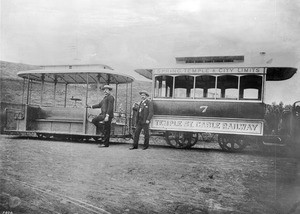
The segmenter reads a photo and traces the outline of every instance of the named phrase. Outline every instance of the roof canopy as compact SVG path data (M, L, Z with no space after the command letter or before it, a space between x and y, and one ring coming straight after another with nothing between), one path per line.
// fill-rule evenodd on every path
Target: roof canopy
M149 79L152 79L152 75L157 71L162 75L163 75L165 71L165 75L172 74L180 75L185 74L187 75L192 74L212 75L215 74L221 75L220 74L228 75L233 74L251 75L256 74L266 74L266 81L274 81L285 80L290 78L296 73L297 69L290 67L259 67L261 66L255 67L251 66L251 67L228 66L220 67L208 67L204 67L186 68L181 67L177 68L168 68L146 69L136 69L135 71L141 75ZM262 72L266 68L266 73Z
M18 72L18 76L23 78L32 80L36 81L53 82L71 84L86 84L87 82L90 84L96 83L105 84L120 84L133 82L134 78L130 76L114 70L108 66L102 65L57 65L53 66L40 66L41 69Z

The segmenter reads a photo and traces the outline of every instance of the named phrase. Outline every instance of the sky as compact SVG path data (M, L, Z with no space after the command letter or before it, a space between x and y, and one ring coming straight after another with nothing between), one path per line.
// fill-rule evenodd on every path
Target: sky
M94 63L105 64L132 75L134 70L140 68L150 68L170 66L176 68L175 57L186 56L208 56L233 55L258 56L260 52L266 52L265 57L270 63L299 68L300 60L300 42L298 38L300 34L300 1L296 0L50 0L0 0L1 17L0 60L35 65L70 64L79 64ZM286 105L300 99L300 70L293 79L280 82L271 82L267 84L266 99L267 103L283 101Z

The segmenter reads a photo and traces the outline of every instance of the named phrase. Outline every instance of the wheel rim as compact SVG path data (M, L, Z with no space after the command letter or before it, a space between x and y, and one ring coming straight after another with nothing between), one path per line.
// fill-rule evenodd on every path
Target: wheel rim
M226 151L233 152L238 151L242 151L247 145L247 144L245 140L242 136L232 135L219 135L218 138L218 142L221 148Z
M171 146L175 148L190 148L191 146L191 142L193 137L192 133L185 132L167 131L166 134L166 142Z

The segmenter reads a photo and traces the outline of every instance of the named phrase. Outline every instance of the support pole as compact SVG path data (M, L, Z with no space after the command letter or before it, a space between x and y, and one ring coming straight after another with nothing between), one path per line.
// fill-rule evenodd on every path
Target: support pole
M54 84L54 93L53 91L54 95L54 103L53 101L54 104L54 108L56 105L56 91L57 81L57 77L55 77Z
M85 103L85 107L87 105L88 101L88 88L89 82L88 75L87 73L86 80L86 92Z
M130 99L129 114L129 133L131 133L132 124L132 120L131 115L132 117L131 113L132 111L131 107L132 109L132 90L133 92L132 81L130 84L131 89L130 90Z
M216 77L215 81L216 79L215 84L215 90L214 99L217 99L217 92L218 80L218 76L216 76Z
M30 84L29 73L27 76L28 81L27 88L27 99L26 104L24 110L24 119L25 123L23 128L20 128L24 131L28 130L27 129L28 113L29 97L30 88Z
M24 98L25 94L25 88L26 80L24 76L23 80L22 93L22 112L25 116L25 108L26 110L24 102L25 96ZM18 119L17 124L17 130L19 130L19 125L20 121Z
M23 81L22 92L22 107L24 103L25 89L25 83L26 79L24 78L23 77Z
M117 106L118 92L118 83L116 83L116 89L115 102L115 111L117 111Z
M29 96L30 90L30 84L29 75L27 75L27 81L28 79L27 86L27 96L26 105L30 104L29 103L29 99L30 95Z
M86 134L87 126L86 128L87 122L87 115L88 109L86 108L88 101L88 89L89 81L88 77L89 77L87 73L86 78L86 95L85 100L84 113L83 128L83 133Z
M196 87L196 76L193 76L194 80L193 78L193 87L194 91L192 92L194 92L192 96L193 96L193 99L195 99Z
M41 89L41 96L40 101L40 105L41 107L43 103L43 99L44 85L44 75L43 73L41 80L42 78Z
M128 102L128 95L127 97L128 93L128 82L126 85L126 98L125 113L125 127L123 135L125 135L126 131L126 127L127 128L126 126L127 122L127 112L128 106L127 108Z
M32 90L33 85L33 81L31 80L30 79L29 90L29 100L28 104L32 103L31 102Z
M68 83L66 83L65 86L65 95L64 102L64 106L66 109L67 97L67 91Z

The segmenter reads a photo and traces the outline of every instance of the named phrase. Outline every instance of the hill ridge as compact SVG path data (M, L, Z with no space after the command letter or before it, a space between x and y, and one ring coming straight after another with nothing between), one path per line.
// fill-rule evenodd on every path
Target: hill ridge
M17 73L20 71L31 70L36 69L40 66L26 64L22 63L17 63L5 61L1 61L0 59L0 69L1 73L0 78L5 79L18 79Z

